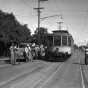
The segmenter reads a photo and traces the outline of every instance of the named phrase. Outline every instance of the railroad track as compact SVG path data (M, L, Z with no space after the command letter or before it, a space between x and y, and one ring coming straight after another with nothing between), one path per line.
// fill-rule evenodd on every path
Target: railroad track
M49 88L58 88L58 87L63 88L69 88L67 87L72 88L88 88L88 85L86 84L86 80L83 69L82 70L82 65L76 64L74 64L69 61L65 62L61 62L60 65L57 61L57 63L51 63L53 64L48 67L39 71L40 72L35 73L30 75L22 81L14 84L11 84L13 85L9 88L48 88L47 86L49 86ZM52 86L49 85L52 84ZM57 87L55 87L56 84ZM77 84L75 83L77 82ZM76 79L76 82L75 81ZM54 84L54 87L53 85ZM72 85L74 86L71 86ZM72 87L69 87L70 86Z
M51 80L52 80L55 75L61 68L64 64L63 62L61 65L56 67L55 71L47 78L45 80L39 81L41 82L33 87L34 88L44 88L45 85Z
M85 74L86 73L81 64L80 69L82 82L82 88L88 88L88 82L86 77Z

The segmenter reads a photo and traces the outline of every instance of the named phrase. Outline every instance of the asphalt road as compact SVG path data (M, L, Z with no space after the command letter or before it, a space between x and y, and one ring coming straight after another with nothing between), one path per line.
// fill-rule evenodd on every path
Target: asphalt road
M42 62L42 61L35 63L37 62L30 64L25 64L25 67L24 65L19 67L19 66L16 66L17 70L19 68L22 70L22 68L25 68L27 73L25 73L25 74L18 77L10 81L5 84L1 85L0 88L88 88L87 81L83 68L84 68L84 64L83 60L84 58L84 54L82 52L76 51L75 51L71 58L67 59L69 60L65 62ZM15 68L15 70L14 73L16 70ZM12 71L11 69L10 71Z

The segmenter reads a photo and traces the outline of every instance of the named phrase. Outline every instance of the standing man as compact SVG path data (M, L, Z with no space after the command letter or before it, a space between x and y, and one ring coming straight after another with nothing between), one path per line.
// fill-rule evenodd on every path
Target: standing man
M27 45L25 48L25 57L27 63L29 61L28 54L29 50Z
M36 59L39 59L40 49L38 45L35 46L35 51Z
M28 47L28 57L31 62L33 61L33 58L30 45L26 46Z
M15 63L15 58L14 49L14 45L13 42L10 48L11 56L10 61L13 66Z
M40 54L42 59L44 59L45 55L45 49L43 45L40 45Z

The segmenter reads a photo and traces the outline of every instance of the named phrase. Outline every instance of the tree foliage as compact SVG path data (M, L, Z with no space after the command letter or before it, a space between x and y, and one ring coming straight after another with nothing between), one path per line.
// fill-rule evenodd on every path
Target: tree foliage
M37 28L34 35L33 36L33 42L37 43L38 44L42 44L46 45L47 40L46 42L47 35L48 33L47 28L41 27L39 29Z
M7 42L5 43L13 41L20 42L24 42L28 40L30 36L30 29L27 28L27 25L22 25L16 20L15 16L11 13L12 14L5 13L1 11L0 12L0 41Z
M31 35L30 28L29 30L26 24L24 25L22 25L18 22L13 13L8 13L1 11L0 12L0 45L3 45L3 47L7 47L8 45L8 43L15 42L19 42L17 43L24 42L29 42L31 37L31 36L30 33Z

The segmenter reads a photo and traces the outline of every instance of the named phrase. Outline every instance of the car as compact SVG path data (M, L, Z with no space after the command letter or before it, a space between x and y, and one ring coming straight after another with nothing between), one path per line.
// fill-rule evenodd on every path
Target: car
M26 43L20 43L18 47L17 47L15 51L16 55L16 61L26 61L25 55L26 57L25 48L27 45Z

